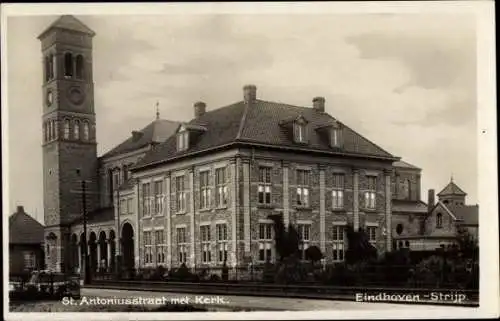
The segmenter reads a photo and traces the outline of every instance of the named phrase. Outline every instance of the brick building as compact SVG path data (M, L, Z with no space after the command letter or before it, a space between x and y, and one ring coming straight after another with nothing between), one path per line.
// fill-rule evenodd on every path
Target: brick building
M427 205L420 201L420 169L401 160L360 135L341 121L325 112L325 98L312 98L312 107L302 107L258 99L256 86L244 86L242 100L223 107L209 109L203 101L193 104L193 120L181 123L160 119L159 115L148 125L102 156L97 157L92 68L92 39L95 33L73 16L62 16L39 36L42 46L44 72L43 87L43 137L45 241L47 250L47 268L56 270L79 269L84 246L88 246L92 268L112 269L118 264L131 267L157 266L176 267L183 261L190 266L219 266L225 259L231 267L276 259L270 215L281 214L286 225L293 224L300 233L302 250L317 244L330 263L343 261L346 247L345 227L364 228L380 253L391 250L396 232L394 223L422 218ZM88 213L88 239L83 241L81 180L86 182L86 201Z

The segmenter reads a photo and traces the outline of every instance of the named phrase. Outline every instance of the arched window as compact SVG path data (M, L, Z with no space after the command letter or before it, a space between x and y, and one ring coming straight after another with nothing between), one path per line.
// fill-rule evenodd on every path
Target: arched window
M71 78L73 75L73 57L71 53L66 53L64 56L64 73L65 77L67 77Z
M48 129L47 127L47 131L48 141L51 141L52 139L52 122L49 120L47 123Z
M59 121L55 120L53 122L53 138L56 139L57 139L59 134L58 131L58 122Z
M441 213L437 213L436 218L436 228L442 228L442 222L443 224L442 215Z
M74 125L74 137L76 140L80 139L80 122L77 120L75 120Z
M83 124L83 139L86 141L90 140L89 139L89 125L88 121L84 121Z
M54 79L55 77L55 72L57 63L56 60L56 56L54 55L52 56L51 57L51 64L50 69L51 79Z
M70 121L66 119L65 121L64 119L64 139L69 139L70 133Z
M55 120L51 120L51 135L52 139L56 139L56 124Z
M401 224L397 224L396 231L396 232L399 236L403 231L403 224L399 223Z
M76 78L79 79L83 79L84 67L84 60L82 55L78 55L76 58Z

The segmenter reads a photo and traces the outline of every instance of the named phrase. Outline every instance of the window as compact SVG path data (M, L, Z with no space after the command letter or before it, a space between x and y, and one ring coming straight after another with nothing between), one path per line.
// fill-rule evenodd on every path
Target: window
M307 135L306 128L307 130L306 124L300 123L295 123L294 126L294 133L295 141L301 143L306 143L307 141Z
M154 190L155 210L155 214L158 215L162 215L163 211L163 193L162 189L163 185L163 181L155 181L154 184Z
M259 169L259 173L258 196L258 203L261 204L271 204L271 168L267 167L260 167Z
M145 264L149 264L153 263L153 255L152 240L151 231L145 231L143 232L144 242L144 262Z
M211 196L209 184L209 171L203 171L205 172L200 172L200 209L206 209L210 207L210 202Z
M51 78L51 61L50 56L46 56L48 57L45 57L45 81L49 81Z
M259 237L258 241L259 245L259 261L266 261L271 262L273 259L272 255L273 233L273 223L259 223Z
M29 251L25 251L23 254L24 258L24 267L27 269L34 269L35 267L35 255L33 252Z
M76 58L76 78L79 79L83 79L84 65L84 60L82 55L78 55Z
M338 262L344 260L345 246L345 227L341 225L334 225L333 228L333 260Z
M113 190L117 190L119 188L120 184L120 172L115 170L112 175L113 179L112 184L113 182Z
M332 128L331 133L331 147L341 147L341 129L339 128Z
M162 230L155 230L155 236L156 256L157 260L156 261L157 264L163 264L165 263L166 253L166 246L164 236L164 231Z
M436 228L442 228L443 221L442 216L442 214L441 213L437 213L436 218Z
M217 253L217 261L220 263L228 261L227 260L228 242L228 237L227 224L223 223L221 224L216 224L216 239L217 245L216 243Z
M177 243L178 259L180 264L182 263L186 263L187 261L187 245L186 228L184 227L180 227L176 229L177 235Z
M299 256L301 260L306 260L306 256L305 253L307 249L309 246L311 230L311 225L309 224L298 224L299 247Z
M48 131L47 135L48 137L48 141L51 141L52 139L52 122L49 120L47 123L47 130L48 128L47 132Z
M189 138L188 131L187 131L183 130L185 131L180 131L177 135L177 150L179 151L183 151L188 149Z
M177 177L176 178L176 203L177 213L181 213L186 211L186 194L184 185L185 183L185 177L183 176L179 176Z
M366 229L366 230L368 237L369 242L373 245L375 245L377 240L377 227L373 226L368 226Z
M334 174L333 176L333 180L332 201L332 208L336 209L343 208L344 204L344 174Z
M75 120L74 123L74 139L77 140L80 138L80 124L79 120Z
M48 141L47 128L47 123L45 123L47 122L43 123L43 138L44 142L47 142Z
M309 205L309 196L310 172L307 170L297 170L297 205L299 206L308 207Z
M368 209L375 209L376 203L376 186L377 178L374 176L367 176L367 189L364 194L365 194L365 208Z
M129 176L128 165L123 165L122 170L123 183L124 182L126 182L128 180Z
M410 181L407 179L406 179L402 182L401 191L401 198L404 199L410 199Z
M52 131L53 139L57 139L58 137L58 122L57 120L53 120L52 123Z
M70 133L70 121L68 120L64 120L64 139L69 139Z
M215 194L216 202L216 206L218 207L222 207L227 205L228 201L228 189L226 181L226 168L217 168L215 171L216 187Z
M150 206L150 183L143 183L142 186L142 206L143 216L149 216L151 215Z
M402 235L400 234L402 233L404 228L403 225L404 224L399 223L401 224L397 224L396 228L396 232L398 235Z
M211 253L210 244L211 240L210 225L201 225L200 228L201 239L202 255L202 261L203 263L207 263L211 262Z
M84 121L83 124L83 139L86 141L90 140L89 139L89 125L88 121Z
M64 56L64 74L65 78L72 78L73 74L73 57L71 53L66 53Z

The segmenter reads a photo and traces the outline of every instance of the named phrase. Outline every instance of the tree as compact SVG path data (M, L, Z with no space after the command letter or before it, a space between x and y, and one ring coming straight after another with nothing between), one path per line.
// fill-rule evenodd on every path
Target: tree
M298 253L299 236L295 228L290 224L288 229L288 233L285 229L285 226L283 222L283 216L280 214L273 214L268 217L274 222L273 226L275 235L276 249L280 262L287 258L294 256Z
M311 246L306 249L305 254L306 259L312 262L313 264L319 261L324 257L320 249L316 246Z
M477 241L465 227L457 227L457 235L458 251L464 258L476 260L478 259L479 250L478 246Z
M346 263L351 264L363 261L373 260L377 258L377 250L369 241L368 235L366 233L362 228L359 228L358 231L354 231L353 227L350 225L347 227L346 234L348 242L348 248L345 255Z

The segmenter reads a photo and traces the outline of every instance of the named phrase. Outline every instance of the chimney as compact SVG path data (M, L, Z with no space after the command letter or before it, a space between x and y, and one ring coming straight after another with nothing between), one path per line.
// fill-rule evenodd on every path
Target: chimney
M428 212L430 212L434 206L435 204L435 193L434 189L429 189L428 192Z
M255 85L245 85L243 89L244 95L244 102L247 103L252 102L256 100L256 91L257 89Z
M203 102L196 102L194 105L194 117L197 118L198 118L205 114L206 110L206 104Z
M24 213L24 207L22 206L17 206L17 212L20 213Z
M313 98L313 109L318 112L324 112L325 110L325 98L323 97L317 97Z
M133 141L137 141L138 140L142 137L143 133L139 131L132 131L132 133Z

